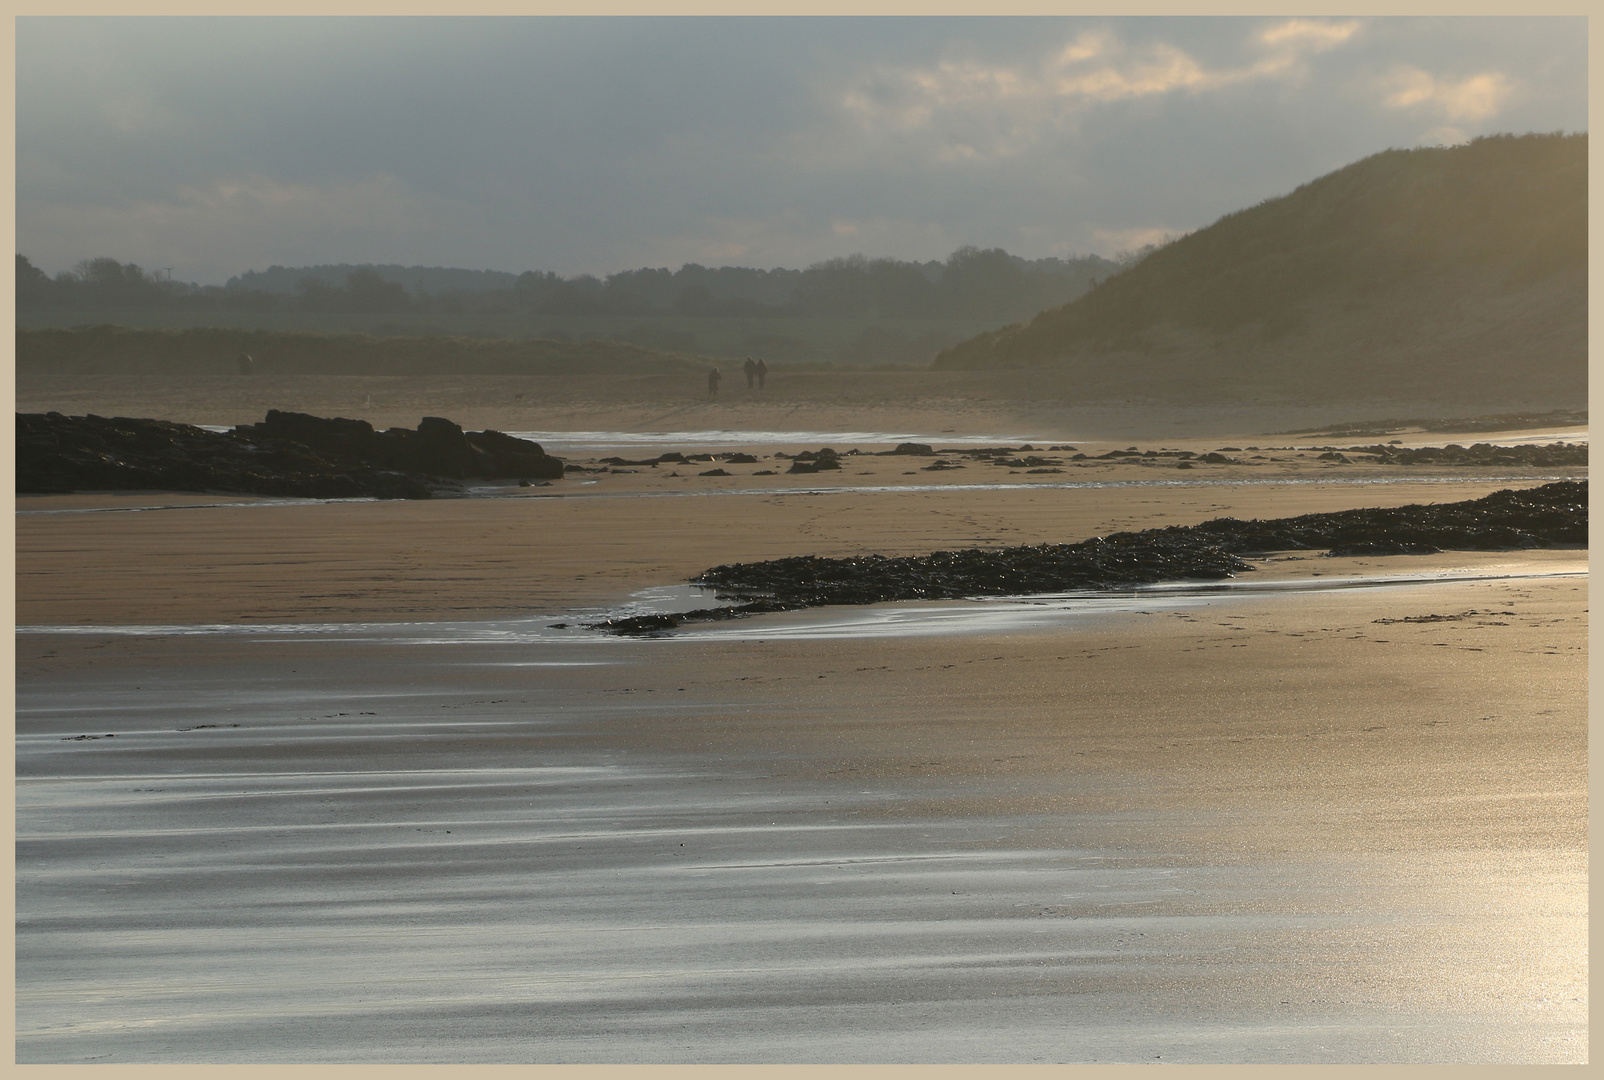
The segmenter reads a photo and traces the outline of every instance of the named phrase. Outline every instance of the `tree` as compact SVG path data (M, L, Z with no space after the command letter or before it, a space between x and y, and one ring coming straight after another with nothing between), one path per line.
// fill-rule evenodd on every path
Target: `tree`
M35 306L49 302L57 296L56 286L42 270L32 264L27 257L19 253L16 257L16 301L19 306Z
M384 313L406 311L412 306L411 299L400 283L387 280L371 267L358 267L347 275L346 287L348 310L365 313Z
M945 303L953 313L976 318L1008 317L1018 305L1019 298L1027 293L1025 273L1005 250L998 248L983 250L973 246L964 246L953 252L946 262L939 288Z

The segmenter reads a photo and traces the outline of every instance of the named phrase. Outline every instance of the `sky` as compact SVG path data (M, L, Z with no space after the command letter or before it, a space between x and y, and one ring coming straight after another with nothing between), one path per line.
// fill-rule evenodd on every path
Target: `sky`
M1032 257L1116 254L1193 230L1386 148L1451 145L1486 133L1587 130L1587 25L1583 17L711 18L287 18L23 17L16 20L17 250L51 274L103 255L208 285L275 264L371 263L596 274L687 264L798 268L850 253L910 260L942 259L964 244Z

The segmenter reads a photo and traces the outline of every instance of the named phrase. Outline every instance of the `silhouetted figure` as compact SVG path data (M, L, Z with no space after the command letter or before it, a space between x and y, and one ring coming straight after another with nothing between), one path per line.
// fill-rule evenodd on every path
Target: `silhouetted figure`
M752 389L754 385L756 366L752 358L749 355L744 362L743 369L749 389Z
M758 388L763 388L768 370L764 361L760 358L754 363L754 369L757 379Z
M710 369L707 377L709 396L711 398L716 398L718 394L719 383L721 379L721 371L716 365Z
M243 375L251 375L253 372L253 362L252 357L247 354L242 354L237 361L238 374Z

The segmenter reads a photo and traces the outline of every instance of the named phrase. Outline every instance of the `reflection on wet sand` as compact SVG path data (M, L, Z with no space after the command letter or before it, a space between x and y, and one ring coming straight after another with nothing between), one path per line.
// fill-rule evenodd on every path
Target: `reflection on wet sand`
M1006 619L936 636L731 635L726 626L664 640L550 639L424 623L197 633L26 632L18 636L18 1059L22 1061L1582 1061L1586 1059L1585 579L1568 573L1478 575L1364 588L1169 590L1100 617L1021 629Z

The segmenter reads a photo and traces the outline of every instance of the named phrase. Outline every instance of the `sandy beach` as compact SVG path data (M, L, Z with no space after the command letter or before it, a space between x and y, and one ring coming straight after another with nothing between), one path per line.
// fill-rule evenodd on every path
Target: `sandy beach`
M1586 473L1586 468L1407 468L1320 460L1315 441L1270 432L1366 415L1324 408L1173 414L1107 406L1103 425L973 400L965 409L807 401L722 417L704 402L654 416L614 399L502 407L483 381L425 410L469 426L543 433L549 450L585 468L547 486L483 488L466 499L340 503L155 492L17 498L18 1061L674 1061L1585 1062L1587 1055L1586 550L1327 558L1316 552L1275 552L1222 588L787 612L631 641L580 630L586 618L695 603L684 581L715 563L1075 541L1121 529L1469 498ZM229 424L261 419L260 403L175 394L158 414L160 386L89 398L23 384L18 407ZM928 458L885 455L896 437L1033 440L1057 473L984 465L927 472ZM1145 458L1074 462L1050 447L1231 450L1233 462L1183 470ZM422 410L340 408L327 390L273 405L415 425ZM605 465L602 459L741 449L759 460L735 464ZM786 457L840 434L841 471L791 475ZM1571 430L1400 436L1410 444L1587 437Z

